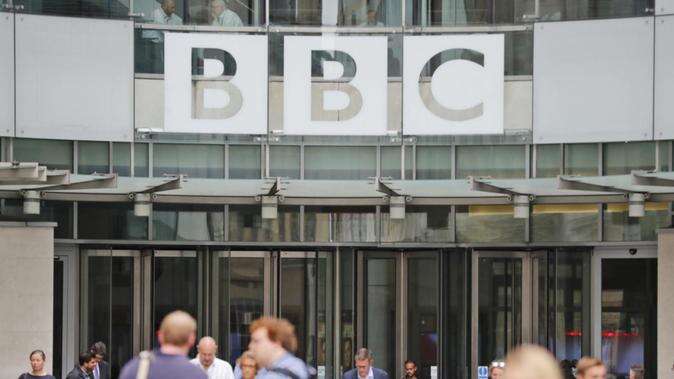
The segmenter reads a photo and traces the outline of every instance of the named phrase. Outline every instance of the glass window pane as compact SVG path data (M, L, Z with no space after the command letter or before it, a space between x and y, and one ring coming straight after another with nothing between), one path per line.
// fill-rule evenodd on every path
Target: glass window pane
M439 340L438 325L439 282L438 273L438 259L434 257L415 258L411 252L411 257L408 261L408 271L407 298L409 299L407 312L408 316L408 340L407 344L408 358L416 362L418 369L418 376L424 378L431 378L431 366L438 366L438 344Z
M443 300L441 304L443 313L442 317L443 323L442 328L443 334L440 340L443 345L442 354L443 358L442 367L443 377L452 378L463 378L466 374L466 357L470 355L470 345L465 343L456 343L456 341L466 341L468 334L467 326L470 322L468 311L471 303L468 282L470 278L470 271L467 266L470 258L467 249L457 249L440 255L442 272L440 276Z
M670 155L671 141L659 141L658 144L658 171L670 171L670 167L669 160Z
M145 143L134 143L134 177L149 177L149 145Z
M78 205L78 238L83 239L119 239L144 240L148 238L147 223L147 218L134 216L133 204L129 203L92 203L80 202Z
M47 221L56 222L57 226L54 230L54 238L58 238L69 239L73 238L73 203L62 201L49 201L41 200L40 215L27 215L23 213L23 200L17 199L4 199L4 206L2 209L2 215L4 220L27 221Z
M451 150L449 146L416 146L416 180L431 179L451 179Z
M590 288L589 282L590 278L584 272L590 264L591 251L583 250L558 249L555 254L555 262L554 273L556 277L556 287L550 289L550 298L555 300L556 317L554 321L555 329L555 354L558 360L562 361L562 368L564 369L564 361L579 360L582 355L586 355L582 349L583 337L591 331L584 329L583 306L590 303L589 294L583 288Z
M402 159L401 146L382 146L380 152L380 177L389 177L395 180L401 179L401 165Z
M166 174L171 175L184 174L189 177L200 178L224 178L224 148L220 145L170 144L153 144L153 176L160 177Z
M396 261L392 258L366 258L366 290L364 303L365 307L365 345L377 354L377 367L391 373L395 372L396 320Z
M165 204L155 203L153 206L152 218L154 235L154 240L169 240L224 241L224 206L215 206L184 204Z
M300 1L270 0L270 23L275 24L298 25L326 25L383 27L384 26L400 26L402 20L401 7L402 3L398 1L375 1L349 0L330 1L326 0L308 0Z
M160 30L151 30L135 29L134 34L134 63L135 73L154 74L164 74L164 31Z
M21 162L37 162L41 165L45 165L50 169L68 170L73 171L73 152L72 141L49 140L27 139L20 139L18 138L13 140L13 160Z
M299 233L299 207L287 206L278 206L278 217L275 219L262 219L261 212L261 207L257 205L229 205L229 241L253 242L260 241L280 241L288 242L300 240Z
M354 356L356 343L355 338L355 331L356 327L355 320L355 311L356 309L354 291L355 277L355 250L348 248L338 249L338 258L340 261L340 274L341 278L339 282L341 286L340 294L341 302L340 300L341 313L340 324L341 342L340 367L339 376L343 375L343 373L353 368Z
M469 176L499 178L524 178L526 173L525 168L525 145L494 145L492 146L457 146L457 179L462 179Z
M316 336L316 306L315 299L317 299L316 286L316 262L314 258L281 258L280 268L279 299L280 316L287 319L294 325L298 343L296 356L305 361L311 366L316 367L316 359L313 347Z
M105 142L78 141L78 174L107 173L109 172L109 143Z
M79 17L112 18L117 18L128 19L130 9L129 0L103 1L91 2L93 1L53 0L12 0L15 6L19 5L23 6L22 12L50 15L70 16Z
M414 169L414 151L413 146L407 145L404 148L405 157L404 162L405 180L411 180L415 177L413 175Z
M503 242L524 241L525 219L517 219L513 218L514 211L512 206L506 205L473 205L469 206L456 206L457 241L462 242Z
M424 0L418 1L406 0L406 24L423 26L440 25L483 24L503 23L508 24L529 22L528 17L535 15L534 0L504 0L491 2L471 0L467 1L461 0Z
M600 238L598 234L599 206L596 204L538 204L533 206L531 218L532 232L532 241L543 242L584 241L596 241Z
M313 242L377 242L376 223L376 211L374 207L305 207L305 240Z
M632 142L628 143L607 143L603 145L603 175L612 175L629 174L633 170L651 170L655 169L655 142Z
M387 208L383 208L381 214L382 242L448 242L452 241L451 207L447 206L411 206L407 205L405 211L405 220L390 219L390 214Z
M229 148L229 178L236 179L261 179L261 154L259 145L231 145Z
M163 25L205 25L227 27L262 25L265 21L265 9L263 0L212 1L208 0L198 0L166 2L151 0L134 0L133 7L136 14L142 13L143 17L136 22L142 22Z
M598 144L564 144L564 174L567 175L594 176L598 175L598 170L599 166L598 161Z
M371 146L305 146L305 179L343 179L364 180L376 176L376 148Z
M113 142L113 172L118 174L120 176L130 176L131 158L131 143L123 143Z
M105 256L88 256L86 261L87 275L81 279L86 280L86 299L82 299L87 306L83 324L84 332L86 336L84 349L86 349L95 342L101 341L113 350L110 341L111 305L111 285L112 267L111 255Z
M283 177L293 179L300 179L300 146L289 146L271 145L269 151L270 156L269 159L269 166L270 164L269 172L271 177Z
M533 75L533 31L516 31L505 33L505 75L514 76L528 76Z
M614 18L645 15L652 14L653 4L653 0L618 0L606 1L596 0L580 2L570 2L563 0L545 0L540 2L539 20L544 21L574 20L579 19Z
M662 203L646 202L646 212L644 217L636 218L628 216L628 206L626 203L608 204L604 204L604 241L648 241L657 239L657 229L671 226L671 218L669 214L670 203Z
M551 145L537 145L534 147L536 150L536 177L540 178L551 177L555 177L561 174L561 145L555 144Z

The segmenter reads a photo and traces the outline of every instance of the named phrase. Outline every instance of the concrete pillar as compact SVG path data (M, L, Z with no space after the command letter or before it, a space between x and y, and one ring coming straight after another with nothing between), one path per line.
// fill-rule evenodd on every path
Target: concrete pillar
M30 369L28 354L32 351L41 348L47 355L46 370L51 373L53 350L53 267L54 251L53 229L57 224L49 222L0 222L0 378L14 378Z
M660 229L658 233L658 283L657 306L657 325L658 341L657 352L658 356L657 361L658 373L657 377L661 379L670 379L674 378L674 371L672 371L674 363L674 320L674 229Z

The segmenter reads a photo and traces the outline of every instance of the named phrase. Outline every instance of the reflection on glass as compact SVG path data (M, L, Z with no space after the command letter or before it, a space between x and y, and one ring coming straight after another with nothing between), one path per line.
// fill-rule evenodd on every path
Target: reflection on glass
M664 171L662 172L670 171L671 141L658 141L658 171Z
M479 267L478 284L478 364L487 366L496 359L503 359L511 348L522 343L522 260L517 258L488 258L480 257L478 263Z
M500 178L525 178L525 145L492 145L490 146L457 146L457 172L456 177L462 179L470 176Z
M160 177L166 174L172 175L183 174L195 178L224 178L224 147L219 145L174 144L154 144L153 149L154 160L153 163L153 176Z
M197 205L185 204L162 204L158 203L153 206L152 218L154 235L154 240L185 240L208 241L224 241L224 206L218 206Z
M134 177L149 177L149 149L148 144L144 143L134 143Z
M561 174L561 145L555 144L550 145L535 145L536 153L536 178L556 177Z
M376 354L377 366L389 373L396 372L395 362L396 332L395 322L396 318L396 262L394 258L366 258L366 284L364 304L365 310L365 346Z
M236 179L259 179L261 176L261 154L259 145L231 145L229 148L229 178Z
M72 141L25 139L17 138L13 140L13 160L21 162L37 162L41 165L46 165L49 169L64 170L68 170L73 171L73 148Z
M315 258L281 258L280 289L279 299L281 316L289 320L295 327L298 343L297 356L312 366L316 366L316 316L317 302L316 283L317 275Z
M467 284L470 274L467 268L470 256L466 248L440 254L442 273L440 277L442 281L441 287L444 301L441 302L443 315L442 330L443 337L441 341L443 345L442 352L442 377L460 378L465 376L466 357L470 354L470 345L465 343L457 343L457 341L466 341L468 334L467 325L469 321L470 293L467 289Z
M431 366L438 366L438 344L439 340L438 329L438 302L439 296L438 259L434 257L413 258L412 252L408 264L408 286L407 290L408 306L407 312L408 316L408 358L417 363L419 378L431 378Z
M365 180L376 175L376 148L372 146L305 146L305 179L356 179Z
M590 266L590 251L584 250L558 249L555 255L556 290L550 287L550 296L556 300L555 310L555 344L554 349L557 359L561 361L571 361L579 359L583 354L583 338L590 332L584 328L583 311L583 304L589 304L589 293L583 289L590 287L589 282L590 278L584 274L584 269Z
M139 240L148 238L147 223L147 218L134 216L132 203L90 203L78 202L78 237L84 239L137 239Z
M239 0L235 1L219 0L134 0L134 12L142 15L139 22L170 26L181 25L205 25L227 27L237 27L255 25L260 25L264 23L264 0Z
M270 166L269 171L270 177L282 177L292 179L300 179L300 146L290 146L272 145L269 149L269 164Z
M127 143L113 142L113 172L118 174L120 176L131 176L131 144Z
M340 367L339 376L353 367L355 348L356 350L356 335L355 337L356 326L355 312L356 308L354 288L355 280L354 272L355 268L355 252L350 248L340 249L338 257L340 261L340 302L341 315L340 336Z
M505 242L520 241L524 240L525 220L513 218L513 207L506 205L472 205L468 206L456 206L456 225L457 241L462 242Z
M331 373L334 371L334 328L333 330L334 300L333 296L334 290L333 257L332 253L319 253L317 260L318 275L317 276L317 343L316 362L318 367L324 366L328 377L332 377Z
M226 360L233 363L246 350L250 341L249 327L252 321L262 316L264 309L264 257L241 257L233 256L229 258L220 258L220 298L221 298L219 315L220 325L220 342L229 341L229 354Z
M109 172L109 144L105 142L78 141L78 174L107 173Z
M646 378L655 378L656 374L657 308L657 259L602 259L601 288L601 358L607 365L609 373L622 377L627 377L630 365L637 364L644 365Z
M299 213L299 207L287 206L278 206L278 217L275 219L262 219L261 212L261 207L257 205L229 205L229 241L236 241L250 242L261 241L299 241L299 224L300 220Z
M603 161L604 165L603 170L603 175L612 175L629 174L633 170L651 170L655 169L655 142L631 142L629 143L607 143L603 145Z
M597 176L599 171L598 154L598 144L564 144L564 174L567 175L593 176Z
M376 213L374 207L312 207L305 207L305 240L315 242L375 242L377 237L376 228Z
M68 239L73 238L73 203L61 201L49 201L41 200L40 215L27 215L23 213L23 200L17 199L4 199L4 205L0 214L9 220L28 221L49 221L58 223L54 230L54 238L59 238Z
M416 146L416 179L420 180L427 179L451 179L451 161L450 146Z
M94 2L78 0L79 1L67 0L13 0L13 5L23 5L22 12L50 15L81 17L110 18L117 18L128 19L130 9L129 0L101 1Z
M646 212L644 217L639 218L629 217L628 210L628 206L626 203L604 204L604 220L603 224L604 238L607 241L627 241L656 240L657 236L657 229L667 227L671 225L671 218L669 214L670 203L660 203L646 202L645 206Z
M62 360L63 326L66 321L63 314L64 298L64 261L55 256L54 265L54 277L53 286L54 290L53 297L53 341L52 368L53 376L58 379L61 379L62 369Z
M599 205L595 204L535 204L531 213L532 236L532 241L551 242L574 241L597 241L599 237L598 233Z
M395 180L401 179L401 169L402 159L401 146L382 146L380 152L380 177L389 177Z
M382 242L448 242L452 240L451 208L448 206L411 206L407 205L405 211L405 219L401 220L390 218L390 214L387 209L382 209L381 218Z
M195 319L199 320L198 307L198 285L199 281L198 272L198 261L196 251L171 251L169 252L156 252L154 259L154 283L153 310L154 330L159 330L160 321L169 313L175 310L180 309L192 315ZM154 347L158 342L153 339Z
M316 0L304 1L270 0L270 22L273 24L347 26L373 27L396 26L401 26L401 2L380 0L367 1L359 0Z

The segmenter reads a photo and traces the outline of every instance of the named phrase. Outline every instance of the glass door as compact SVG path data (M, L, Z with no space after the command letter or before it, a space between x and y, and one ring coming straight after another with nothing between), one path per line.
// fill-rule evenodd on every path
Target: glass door
M645 378L656 378L657 318L657 251L651 247L636 247L625 249L597 249L593 256L593 269L594 273L593 292L597 301L593 302L593 310L594 355L599 356L607 365L609 373L617 378L628 378L630 365L640 365L644 368Z

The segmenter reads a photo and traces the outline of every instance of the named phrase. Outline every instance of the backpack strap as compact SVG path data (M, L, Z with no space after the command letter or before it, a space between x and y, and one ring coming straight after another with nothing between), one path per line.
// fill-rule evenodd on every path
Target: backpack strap
M287 377L291 379L301 379L298 375L291 371L285 368L280 367L276 367L274 368L268 368L267 371L276 373Z
M149 374L150 364L154 357L152 352L148 351L142 351L139 355L139 363L137 372L136 379L148 379Z

